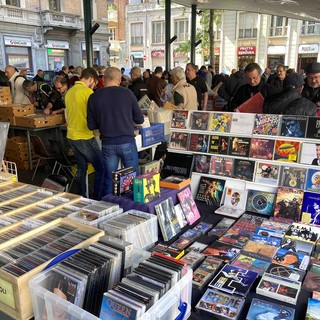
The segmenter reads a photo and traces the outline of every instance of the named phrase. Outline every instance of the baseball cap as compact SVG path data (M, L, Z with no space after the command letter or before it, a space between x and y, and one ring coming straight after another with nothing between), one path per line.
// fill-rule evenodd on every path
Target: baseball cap
M285 88L289 86L296 88L299 88L303 86L304 85L304 81L302 76L300 74L296 73L291 73L287 75L283 81L283 87Z
M306 71L306 74L313 73L320 73L320 63L318 62L313 62L309 64L308 64L305 71Z

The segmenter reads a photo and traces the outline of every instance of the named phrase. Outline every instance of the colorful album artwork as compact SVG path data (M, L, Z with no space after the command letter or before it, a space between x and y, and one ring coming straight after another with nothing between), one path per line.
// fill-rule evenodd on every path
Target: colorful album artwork
M299 152L300 148L300 142L298 141L280 140L276 140L275 142L274 155L274 160L296 162L298 161Z

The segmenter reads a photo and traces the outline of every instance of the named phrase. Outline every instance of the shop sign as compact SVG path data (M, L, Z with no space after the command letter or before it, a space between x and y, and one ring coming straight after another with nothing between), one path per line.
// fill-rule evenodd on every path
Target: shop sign
M220 48L219 47L215 47L214 50L214 54L216 55L220 55Z
M248 46L246 47L238 47L238 55L255 55L256 53L256 47L254 46Z
M10 46L18 46L27 47L31 47L31 39L27 38L17 37L9 37L5 36L4 38L5 42L5 45Z
M155 49L151 51L151 56L152 58L156 58L159 59L164 58L165 52L163 49Z
M65 41L51 40L47 40L47 48L65 50L65 49L69 49L69 42Z
M138 59L142 59L144 55L143 52L131 52L130 57Z
M320 52L319 51L319 45L317 44L307 44L303 45L299 45L299 54L316 53Z
M173 57L176 58L186 58L187 56L187 54L183 52L178 52L174 50L173 53Z
M93 43L93 51L100 51L100 44L98 43ZM83 41L82 43L82 50L85 51L86 49L86 45Z
M286 51L286 47L284 46L269 46L267 51L268 55L275 55L275 54L279 55L283 55L287 52L284 51Z

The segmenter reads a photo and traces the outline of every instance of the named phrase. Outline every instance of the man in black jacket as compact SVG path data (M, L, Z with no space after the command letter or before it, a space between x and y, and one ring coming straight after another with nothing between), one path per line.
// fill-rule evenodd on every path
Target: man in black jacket
M145 95L147 94L148 96L148 89L146 84L143 80L142 78L141 69L138 67L136 66L131 69L130 74L132 80L132 84L127 87L133 92L136 97L138 101Z
M242 85L237 91L235 95L229 100L227 107L227 111L232 111L239 106L256 94L260 92L264 98L274 93L273 89L271 85L267 84L263 81L261 81L262 75L262 70L260 66L256 63L251 63L246 66L244 71L246 76L247 84Z
M302 92L302 96L310 100L317 105L317 108L320 108L320 63L318 62L315 62L308 64L305 71L306 71L306 79L304 87Z
M284 91L268 97L265 99L263 109L264 113L279 114L301 115L314 116L316 115L316 105L311 101L303 97L301 93L303 88L304 81L301 75L296 73L291 73L286 76L283 82Z

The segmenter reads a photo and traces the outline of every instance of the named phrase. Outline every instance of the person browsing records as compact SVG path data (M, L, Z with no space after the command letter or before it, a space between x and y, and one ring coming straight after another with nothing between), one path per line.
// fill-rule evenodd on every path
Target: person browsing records
M108 67L105 73L105 87L96 91L88 100L88 108L87 123L90 130L99 130L102 143L102 153L105 170L105 182L106 194L112 193L112 172L117 170L120 159L124 167L134 166L138 174L139 171L138 162L138 153L135 141L134 128L134 123L141 124L144 122L144 117L140 109L135 95L128 88L120 87L121 79L121 74L120 70L114 67Z

